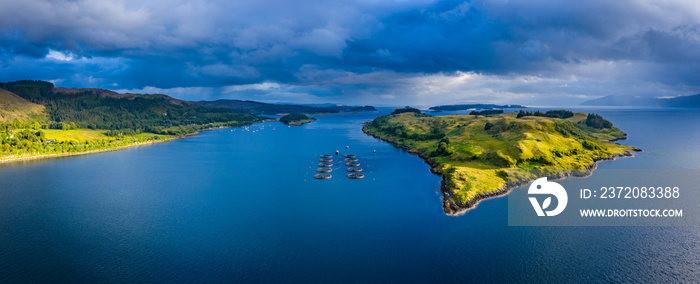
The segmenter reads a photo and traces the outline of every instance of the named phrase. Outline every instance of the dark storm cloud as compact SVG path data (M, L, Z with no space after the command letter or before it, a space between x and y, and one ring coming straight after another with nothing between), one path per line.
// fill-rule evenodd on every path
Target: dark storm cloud
M332 97L340 101L361 97L404 98L409 101L420 96L415 84L453 84L436 88L435 94L453 100L460 100L459 92L479 82L508 83L510 88L484 85L475 91L515 96L532 94L582 97L604 95L604 90L626 90L623 86L642 83L658 86L646 89L666 95L696 90L700 87L700 5L681 1L387 1L183 1L8 0L0 11L0 80L31 79L57 80L59 85L121 89L140 89L150 86L163 91L180 87L211 87L213 91L228 86L276 82L285 90L254 89L256 95L275 90L282 96ZM462 76L463 72L472 72L474 76Z

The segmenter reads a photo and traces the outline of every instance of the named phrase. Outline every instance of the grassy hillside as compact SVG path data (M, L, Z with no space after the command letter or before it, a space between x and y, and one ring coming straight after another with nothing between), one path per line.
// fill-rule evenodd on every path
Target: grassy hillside
M458 206L463 208L472 207L474 198L503 189L506 183L533 178L536 173L531 171L512 171L518 169L540 170L539 174L551 175L563 172L586 170L597 160L616 155L621 155L635 148L604 141L624 138L626 134L614 126L597 128L599 116L576 113L567 119L539 116L525 116L518 118L516 113L505 113L486 116L472 115L430 116L414 112L405 112L377 118L366 124L363 130L368 134L404 147L426 159L433 169L445 178L445 197Z
M160 134L180 135L185 133L168 133L163 130L174 127L203 125L217 123L226 123L230 125L244 124L262 120L257 116L225 109L214 109L179 100L163 95L119 94L111 91L98 89L76 89L54 88L52 83L39 81L19 81L7 83L0 83L0 88L14 93L23 99L43 106L48 119L46 127L54 129L65 129L67 124L69 128L114 130L110 133L131 134L145 132Z
M32 103L7 90L0 89L0 122L11 122L18 119L21 120L32 120L32 117L41 116L43 113L45 108L41 105Z
M18 81L0 84L0 160L57 154L61 155L116 148L131 145L173 139L179 136L193 133L199 130L214 127L243 125L261 121L262 117L246 113L242 113L227 109L212 109L162 95L122 94L107 90L95 89L77 89L55 88L52 83L39 81Z

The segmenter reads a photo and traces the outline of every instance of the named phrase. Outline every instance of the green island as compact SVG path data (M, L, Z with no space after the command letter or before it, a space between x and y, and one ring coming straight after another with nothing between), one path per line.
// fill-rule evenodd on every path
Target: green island
M297 113L292 113L285 115L280 118L279 121L284 123L288 125L297 126L299 126L316 120L315 118L311 118L306 115L307 114Z
M442 177L443 207L446 214L455 215L463 213L484 199L501 195L538 177L547 176L551 179L558 179L570 176L588 176L595 169L597 161L632 155L632 151L641 151L636 148L611 142L627 138L625 133L597 114L576 113L565 110L543 112L493 113L470 115L431 116L421 113L418 109L404 108L366 123L363 129L365 133L403 148L423 158L431 167L432 172Z
M55 88L52 83L40 81L17 81L6 83L0 83L0 163L4 162L90 153L118 149L167 141L184 137L208 129L240 126L262 121L263 117L221 108L209 108L163 95L123 94L101 89L77 89Z

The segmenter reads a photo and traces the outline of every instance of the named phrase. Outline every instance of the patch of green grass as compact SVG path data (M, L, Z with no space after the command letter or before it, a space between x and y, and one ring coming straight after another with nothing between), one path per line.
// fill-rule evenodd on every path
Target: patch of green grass
M41 105L32 103L20 97L13 93L3 89L0 89L0 122L11 122L18 119L28 121L33 121L35 115L39 115L43 113L45 109L45 107Z
M105 135L108 130L98 130L82 129L64 130L50 129L41 130L44 132L47 139L53 139L57 141L91 141L108 139L111 138Z

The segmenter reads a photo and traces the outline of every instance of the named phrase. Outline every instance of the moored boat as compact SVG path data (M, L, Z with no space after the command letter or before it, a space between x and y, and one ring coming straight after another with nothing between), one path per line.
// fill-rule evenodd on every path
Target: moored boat
M354 174L348 174L347 177L351 179L359 179L364 178L364 175L362 174L356 173L352 173Z
M315 177L313 178L320 179L330 179L332 176L329 174L317 174L313 176Z

